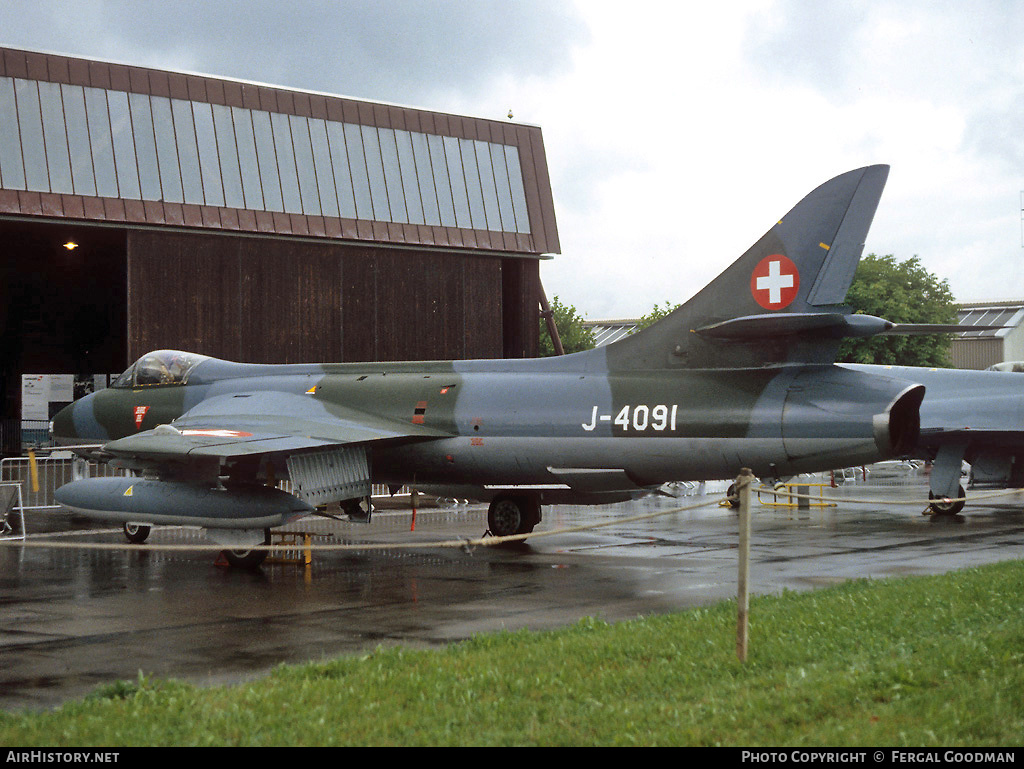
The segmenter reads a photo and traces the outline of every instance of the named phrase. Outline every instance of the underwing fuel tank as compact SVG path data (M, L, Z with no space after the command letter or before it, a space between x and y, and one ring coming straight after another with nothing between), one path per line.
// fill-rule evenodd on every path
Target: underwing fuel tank
M314 512L314 507L294 496L274 488L254 485L216 489L203 484L124 477L110 477L78 480L60 487L55 493L56 500L67 508L88 517L111 521L169 525L187 525L223 529L263 529L281 525Z

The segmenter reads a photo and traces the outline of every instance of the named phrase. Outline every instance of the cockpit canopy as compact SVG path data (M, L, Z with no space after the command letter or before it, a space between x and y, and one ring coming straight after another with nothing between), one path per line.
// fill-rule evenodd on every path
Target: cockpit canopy
M144 355L124 372L110 385L114 388L125 388L176 385L186 384L190 373L201 363L209 358L205 356L192 353L172 350L160 350Z

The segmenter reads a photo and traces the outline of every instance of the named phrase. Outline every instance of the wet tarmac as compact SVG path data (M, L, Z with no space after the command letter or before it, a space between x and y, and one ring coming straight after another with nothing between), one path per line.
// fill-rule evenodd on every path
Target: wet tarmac
M388 644L430 647L501 629L560 627L591 615L610 621L679 610L736 596L737 516L713 495L657 498L607 507L547 507L537 534L595 523L612 523L602 528L534 538L513 547L441 547L430 543L478 538L485 530L485 508L468 505L418 510L413 531L410 511L376 512L370 524L305 519L298 527L321 534L313 544L353 547L314 551L312 565L266 564L254 573L223 567L212 550L160 550L166 544L209 545L197 531L176 528L156 529L145 551L77 548L84 543L124 543L121 532L56 511L27 514L28 542L54 541L61 547L0 546L0 709L49 708L115 681L146 676L181 678L200 684L237 681L262 674L279 664L318 660ZM835 507L794 508L754 506L751 587L761 593L814 588L853 578L929 574L1022 557L1024 495L970 502L957 521L923 516L926 482L916 479L901 485L857 484L824 491L842 501ZM628 516L668 512L649 519L624 522Z

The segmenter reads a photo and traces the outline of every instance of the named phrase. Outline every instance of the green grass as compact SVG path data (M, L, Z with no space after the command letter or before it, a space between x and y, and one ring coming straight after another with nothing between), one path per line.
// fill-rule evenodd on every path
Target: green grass
M438 650L387 648L326 663L279 668L260 682L212 688L144 678L112 684L86 699L43 713L0 714L0 745L15 746L254 745L639 745L830 746L1019 746L1024 740L1024 560L939 576L877 581L861 580L810 593L790 593L751 600L750 660L740 664L735 654L735 603L615 624L589 619L555 632L507 632L482 636Z

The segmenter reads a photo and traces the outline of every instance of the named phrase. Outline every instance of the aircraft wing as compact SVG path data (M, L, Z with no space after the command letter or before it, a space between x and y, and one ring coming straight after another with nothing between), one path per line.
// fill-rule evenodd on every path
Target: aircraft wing
M291 453L326 447L368 443L425 440L450 437L449 433L420 425L402 422L335 405L327 405L309 396L275 392L253 392L222 395L205 400L171 424L109 442L102 450L117 459L178 463L216 458L233 458L272 453Z
M934 447L950 444L979 444L991 448L1015 448L1024 447L1024 436L1019 430L1007 429L973 429L969 427L957 428L923 428L920 433L919 445Z

